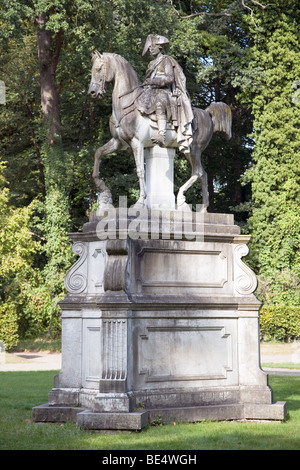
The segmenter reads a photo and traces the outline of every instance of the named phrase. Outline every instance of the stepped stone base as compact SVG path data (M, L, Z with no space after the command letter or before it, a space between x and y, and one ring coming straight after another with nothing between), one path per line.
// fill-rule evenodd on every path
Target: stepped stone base
M33 408L33 420L46 422L74 421L84 429L141 429L152 421L238 420L243 419L268 420L283 420L286 415L285 402L273 402L267 374L260 368L259 322L260 303L254 295L257 283L255 275L241 259L248 254L249 236L242 235L229 214L202 214L200 218L191 213L187 233L182 230L180 213L173 211L171 236L166 239L161 218L156 216L157 233L151 231L152 238L147 237L149 220L140 221L140 237L131 237L127 229L132 222L119 213L112 214L107 220L118 236L114 238L99 237L103 232L103 219L92 218L83 228L83 232L70 235L74 242L73 250L80 257L67 274L65 282L68 294L60 304L62 312L62 369L54 379L54 386L49 395L49 403Z
M227 420L255 420L282 421L286 414L286 409L285 402L277 402L270 404L240 404L201 406L196 407L166 408L144 411L140 411L125 413L107 413L95 412L78 407L54 406L48 404L35 407L33 410L33 420L37 422L65 422L70 421L75 422L80 427L84 429L97 430L141 430L149 424L154 423L161 423L166 424L172 422L196 422L206 420L222 421Z

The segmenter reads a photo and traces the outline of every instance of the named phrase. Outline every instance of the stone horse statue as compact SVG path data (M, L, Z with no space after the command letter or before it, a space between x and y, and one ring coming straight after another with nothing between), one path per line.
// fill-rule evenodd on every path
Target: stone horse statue
M157 132L153 116L144 115L136 108L135 101L141 92L142 85L135 71L126 59L114 53L100 53L96 51L92 58L92 66L91 81L88 92L93 97L103 98L106 92L107 84L113 83L112 98L112 115L110 119L110 130L112 137L106 144L96 150L94 164L93 177L97 188L100 193L100 202L105 201L108 205L112 203L109 191L104 182L99 176L99 167L102 156L126 149L131 149L135 159L137 174L139 179L140 193L136 206L144 206L147 197L144 178L144 148L154 147L153 138ZM228 139L231 138L231 109L223 102L212 103L206 110L194 108L193 139L189 153L184 154L191 166L192 174L188 181L179 189L177 200L177 209L183 208L185 204L185 198L184 194L199 178L202 186L202 203L205 209L209 206L207 175L201 163L201 154L211 140L213 133L217 131L224 132ZM170 125L166 134L165 147L178 147L175 128Z

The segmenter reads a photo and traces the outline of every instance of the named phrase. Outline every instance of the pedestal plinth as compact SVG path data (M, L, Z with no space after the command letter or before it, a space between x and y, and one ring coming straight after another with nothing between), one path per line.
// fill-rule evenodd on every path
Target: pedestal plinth
M171 148L162 148L158 146L151 148L145 148L146 179L147 205L148 208L157 209L166 209L171 210L175 209L175 204L174 187L173 183L174 179L174 165L175 149Z
M176 226L167 240L160 231L153 237L133 238L129 236L114 239L100 240L96 221L85 225L82 232L70 235L79 258L67 274L65 282L68 294L60 304L62 312L62 369L55 378L48 404L33 408L33 420L38 421L55 421L76 420L77 424L86 429L141 429L149 422L160 418L162 422L237 419L283 420L286 413L284 402L273 403L267 375L260 367L259 322L260 303L253 294L256 288L256 276L241 260L248 252L249 236L241 235L230 214L203 214L201 236L199 224L195 224L195 240L178 231L178 212Z

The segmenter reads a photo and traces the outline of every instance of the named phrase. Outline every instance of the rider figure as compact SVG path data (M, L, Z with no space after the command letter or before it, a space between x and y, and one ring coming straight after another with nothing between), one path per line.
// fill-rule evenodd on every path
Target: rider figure
M144 91L138 99L138 107L140 111L146 114L156 113L158 128L158 136L154 143L164 147L167 122L170 121L175 126L177 133L177 140L182 151L188 152L192 141L192 130L191 125L193 118L193 112L186 88L186 80L182 70L178 63L172 57L161 54L161 49L163 45L169 42L164 36L150 34L147 38L142 55L144 55L149 51L154 58L149 64L147 69L145 82L143 83Z

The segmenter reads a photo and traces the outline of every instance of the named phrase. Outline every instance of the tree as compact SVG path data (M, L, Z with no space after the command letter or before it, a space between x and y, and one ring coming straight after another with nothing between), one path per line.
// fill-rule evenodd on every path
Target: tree
M244 228L247 222L250 193L249 185L242 186L240 178L251 163L252 141L249 135L252 129L252 118L250 108L242 104L238 98L243 71L241 65L248 49L252 43L249 27L245 19L245 11L240 1L216 0L214 2L202 0L193 2L181 1L174 1L170 2L181 21L177 30L177 39L174 52L184 65L188 80L189 89L192 93L194 105L205 109L212 101L223 101L230 106L233 114L233 137L229 142L225 142L222 136L214 135L211 142L203 154L203 162L207 172L210 198L209 211L214 212L233 212L238 223ZM195 185L187 194L188 202L199 200L199 188ZM189 170L185 165L182 177L186 177Z
M300 15L300 8L291 0L284 2L277 0L267 9L256 8L255 21L257 27L253 29L255 41L254 47L249 51L247 71L243 90L245 102L251 105L254 118L254 127L253 138L255 142L253 157L254 163L247 176L252 183L253 203L253 212L249 222L253 237L251 255L252 264L260 274L262 297L269 302L282 302L299 305L300 263L300 209L300 172L299 167L300 155L299 144L300 104L296 94L300 72L300 56L298 30Z
M8 84L15 84L19 76L24 74L25 54L21 46L25 45L25 50L29 50L28 44L32 44L32 38L36 35L37 61L32 60L32 69L25 64L27 80L31 93L33 89L33 78L37 78L37 70L34 70L34 65L38 66L38 76L40 87L40 112L36 110L36 90L30 97L30 92L23 86L15 101L16 87L8 87L8 104L16 105L19 116L26 114L29 131L26 136L23 122L21 137L23 152L39 161L41 190L43 197L40 222L37 226L42 234L46 263L43 267L41 282L47 286L47 291L53 299L53 304L48 306L50 313L57 312L56 301L59 295L63 295L63 276L70 265L72 257L67 232L71 228L69 203L70 185L67 157L63 144L59 97L63 82L59 80L58 66L65 34L72 28L71 35L76 36L81 25L74 27L78 10L82 8L81 20L93 10L89 2L58 2L54 1L10 2L5 1L0 10L0 20L4 26L1 32L2 45L5 52L3 61L10 72ZM7 140L6 151L16 144L16 132L17 119L11 114L6 130ZM16 173L15 158L11 163L10 171ZM9 58L13 58L13 67L9 68ZM5 111L3 121L6 121ZM12 110L8 106L8 113ZM33 167L31 164L31 175Z

